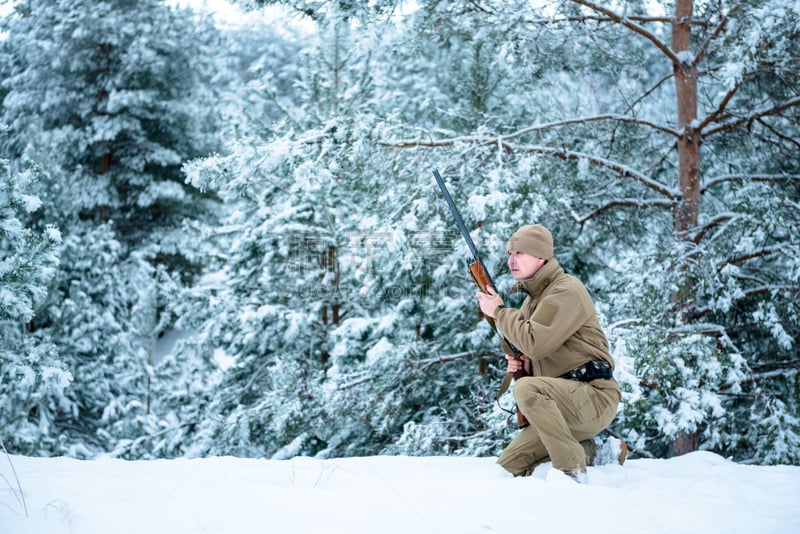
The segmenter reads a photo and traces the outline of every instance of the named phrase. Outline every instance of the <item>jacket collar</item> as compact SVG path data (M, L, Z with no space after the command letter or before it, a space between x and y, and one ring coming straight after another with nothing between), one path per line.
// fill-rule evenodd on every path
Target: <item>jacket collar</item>
M514 289L523 291L533 297L540 295L550 284L555 278L564 272L555 257L553 257L535 273L533 277L519 282L514 287Z

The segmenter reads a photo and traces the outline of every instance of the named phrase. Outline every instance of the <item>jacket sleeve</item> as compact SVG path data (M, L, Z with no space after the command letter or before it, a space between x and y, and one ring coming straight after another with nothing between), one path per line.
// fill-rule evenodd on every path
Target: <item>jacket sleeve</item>
M495 315L495 321L498 328L510 341L526 355L534 360L548 358L587 321L590 311L587 307L586 298L574 287L565 283L552 288L537 304L530 317L526 318L521 310L507 308L499 309Z

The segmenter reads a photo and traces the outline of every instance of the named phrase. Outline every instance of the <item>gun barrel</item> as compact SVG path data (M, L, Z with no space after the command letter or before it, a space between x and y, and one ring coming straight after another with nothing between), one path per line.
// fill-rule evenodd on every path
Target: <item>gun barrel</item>
M480 255L460 214L442 178L437 169L433 169L433 174L439 187L443 194L449 208L463 237L467 244L474 261L481 261Z

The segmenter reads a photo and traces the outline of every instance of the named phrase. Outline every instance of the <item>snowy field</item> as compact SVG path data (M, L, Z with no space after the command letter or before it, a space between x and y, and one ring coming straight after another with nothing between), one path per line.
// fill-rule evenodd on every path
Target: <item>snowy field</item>
M321 460L300 457L288 460L263 460L226 457L148 461L99 460L85 461L63 458L0 457L0 534L290 534L462 534L531 532L542 533L800 533L800 466L740 466L711 453L698 452L667 460L632 459L624 464L589 468L590 484L581 486L544 464L529 478L513 478L497 466L492 458L430 457L374 457Z

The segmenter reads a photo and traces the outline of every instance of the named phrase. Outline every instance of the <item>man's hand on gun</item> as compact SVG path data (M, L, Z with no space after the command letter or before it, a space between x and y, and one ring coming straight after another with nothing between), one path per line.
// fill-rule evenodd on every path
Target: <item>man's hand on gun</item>
M492 286L486 286L486 292L478 290L476 295L478 299L481 310L484 315L493 318L498 307L503 304L503 300L497 293ZM518 359L511 355L506 355L508 373L516 373L524 370L525 375L531 375L531 359L526 355L520 355Z
M486 317L494 318L494 314L498 307L503 304L503 300L496 292L493 287L487 286L485 292L478 290L476 295L478 299L481 310Z
M531 375L531 361L529 357L525 355L521 355L519 360L510 355L506 355L505 358L507 361L507 373L516 373L524 369L526 375Z

